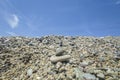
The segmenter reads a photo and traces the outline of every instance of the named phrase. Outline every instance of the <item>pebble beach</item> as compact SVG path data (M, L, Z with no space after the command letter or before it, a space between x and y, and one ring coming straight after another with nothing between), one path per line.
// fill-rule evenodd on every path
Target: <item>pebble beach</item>
M82 36L54 36L50 35L52 36L32 37L24 37L20 36L12 37L0 37L0 80L120 80L120 36L110 36L102 37Z

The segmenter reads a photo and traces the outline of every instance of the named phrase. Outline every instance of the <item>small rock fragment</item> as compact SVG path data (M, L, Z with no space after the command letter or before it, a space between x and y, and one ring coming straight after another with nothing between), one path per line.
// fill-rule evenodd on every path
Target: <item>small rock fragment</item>
M27 71L27 75L30 76L32 75L33 71L32 69L28 69Z
M99 73L98 75L97 73L97 77L102 78L104 78L105 77L103 73Z
M88 65L89 63L90 62L83 61L83 62L79 64L83 67L84 67Z
M84 78L88 80L88 79L91 80L96 80L96 77L93 75L89 73L84 73L83 76Z
M60 56L64 54L62 53L66 52L61 48L57 48L56 51L56 56Z
M57 62L56 67L58 70L62 65L62 63L61 62Z
M59 70L59 72L65 72L66 70L65 66L62 66Z
M41 42L44 44L48 44L49 42L49 41L45 39Z
M36 77L37 80L40 80L42 78L40 77Z
M74 68L74 70L76 77L77 80L83 80L83 72L78 68Z
M105 61L105 58L101 56L99 58L100 63L101 62Z
M120 60L120 55L116 55L115 54L114 59L119 60Z

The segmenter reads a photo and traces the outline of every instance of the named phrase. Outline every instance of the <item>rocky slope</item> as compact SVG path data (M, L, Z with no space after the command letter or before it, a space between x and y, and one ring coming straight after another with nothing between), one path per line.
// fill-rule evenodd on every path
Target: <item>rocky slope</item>
M45 36L43 37L38 38L20 37L0 37L0 80L119 80L120 78L120 37L116 37L108 36L103 38L91 37L80 36L76 37L64 36Z

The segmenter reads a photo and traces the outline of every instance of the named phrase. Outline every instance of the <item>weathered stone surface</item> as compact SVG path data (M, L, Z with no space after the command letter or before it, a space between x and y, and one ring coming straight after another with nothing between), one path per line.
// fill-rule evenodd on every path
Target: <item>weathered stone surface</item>
M99 37L78 36L77 37L65 36L44 36L39 38L19 37L15 36L17 37L0 37L0 80L97 80L101 79L104 80L119 80L120 78L120 37L115 37L111 36L99 38Z
M64 54L63 53L65 52L65 50L61 48L57 48L56 51L56 56L60 56Z
M98 73L97 76L98 77L104 79L105 77L106 76L102 73Z
M96 80L96 79L95 75L93 75L89 73L84 73L83 75L83 79L84 78L88 80Z
M50 58L51 62L55 63L56 62L68 61L71 57L70 55L64 55L62 56L53 56Z
M27 76L31 76L33 72L33 70L32 69L28 69L27 72Z

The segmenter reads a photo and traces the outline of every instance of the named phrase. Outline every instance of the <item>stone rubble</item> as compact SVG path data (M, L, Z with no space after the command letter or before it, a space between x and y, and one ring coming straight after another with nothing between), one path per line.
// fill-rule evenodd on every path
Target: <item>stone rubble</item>
M52 36L44 36L39 38L31 37L33 38L27 37L23 37L19 36L13 37L0 37L0 80L119 80L120 78L120 37L107 36L101 38L97 37L79 36L74 37L70 36L54 36L50 35Z

